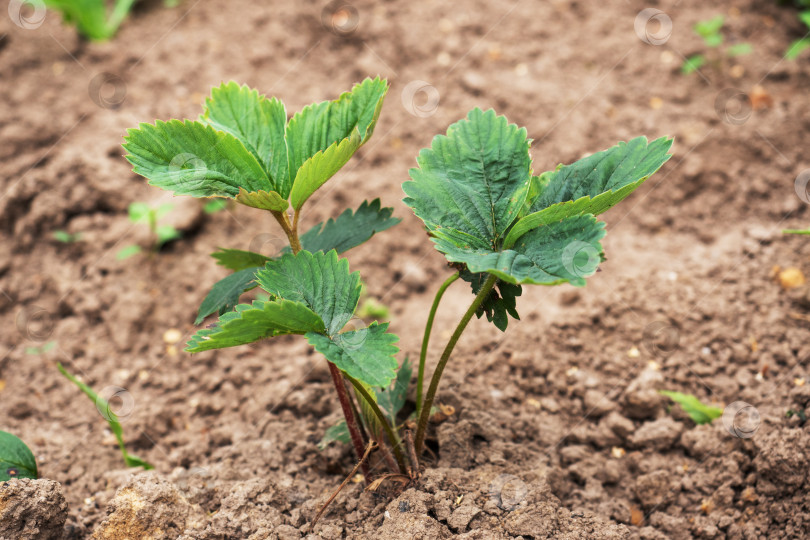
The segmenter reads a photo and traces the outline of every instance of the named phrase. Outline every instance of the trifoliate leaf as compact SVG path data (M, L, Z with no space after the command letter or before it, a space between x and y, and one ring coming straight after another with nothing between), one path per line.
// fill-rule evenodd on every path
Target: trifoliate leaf
M215 283L199 307L198 314L195 320L195 324L200 324L205 318L214 313L222 314L236 306L241 295L252 288L256 287L255 278L257 272L262 269L262 266L254 266L239 270Z
M404 405L406 400L408 389L412 375L412 368L407 357L397 372L396 378L391 386L387 388L378 388L374 390L378 404L389 420L392 426L397 426L397 415Z
M360 137L360 144L365 143L372 134L381 109L383 100L388 89L388 82L379 78L367 79L356 85L350 92L345 92L335 101L318 103L308 106L293 116L286 128L286 137L288 152L288 166L291 183L295 180L299 169L304 163L316 154L325 150L334 144L350 137L356 129Z
M522 294L522 286L498 280L495 286L484 300L475 315L479 318L486 314L488 321L493 323L500 331L505 331L508 325L508 318L520 319L516 309L516 298ZM471 284L473 294L477 295L487 278L487 274L480 273L474 274L465 268L460 273L461 278Z
M383 231L399 223L401 219L391 217L393 209L389 207L381 208L380 199L376 199L370 203L365 200L355 212L348 208L335 220L330 218L328 221L319 223L310 229L299 238L304 249L311 252L335 250L340 254L365 242L376 233Z
M723 416L723 409L706 405L693 395L672 391L667 391L661 390L659 393L678 403L696 424L705 424L710 423L715 419Z
M491 110L484 112L476 108L471 111L466 118L450 126L446 135L438 135L433 140L431 148L422 150L417 159L419 167L410 171L411 181L403 184L403 189L408 196L404 200L425 223L428 229L451 228L476 239L493 249L517 216L528 194L531 177L531 167L526 132Z
M345 165L360 146L362 140L356 128L349 137L334 143L324 150L318 152L302 164L296 175L290 197L293 208L298 211L310 196Z
M263 267L271 258L261 254L249 251L220 248L210 255L216 259L218 264L234 271L237 271L249 268Z
M262 95L258 91L232 81L212 89L210 97L206 99L204 112L200 119L217 129L229 133L240 140L261 165L270 181L274 191L278 193L281 199L286 200L289 194L291 186L289 179L285 133L287 119L285 107L282 102L275 98L269 99Z
M397 361L394 357L399 349L393 344L398 341L398 337L386 332L389 323L378 324L373 322L369 327L342 333L330 337L320 333L310 332L306 336L311 345L342 371L369 386L387 387L396 376Z
M325 328L322 319L304 304L283 299L271 301L237 305L235 311L224 313L213 327L199 330L187 344L186 351L193 353L251 343L264 338L287 334L306 334L310 332L324 332Z
M283 198L277 192L271 191L270 192L264 191L248 192L241 187L236 197L236 201L244 205L254 208L268 210L272 212L283 212L288 209L289 204L287 200Z
M0 482L4 482L14 478L23 478L38 479L38 474L36 462L34 455L24 442L17 437L7 432L0 430Z
M238 194L240 187L250 192L263 190L272 191L273 187L261 165L239 140L229 133L217 130L201 122L172 120L168 122L156 121L155 125L143 123L136 129L129 129L123 146L127 151L126 158L133 166L133 171L147 178L151 184L173 192L178 195L189 195L197 197L219 196L233 198Z
M359 273L349 273L348 260L338 258L336 251L332 250L327 253L302 251L296 255L286 254L276 260L269 261L264 268L256 273L256 280L260 287L273 296L300 303L317 313L323 321L327 334L334 337L351 318L357 306L361 289Z
M522 213L526 214L510 230L504 243L505 248L511 247L518 238L529 230L573 216L585 214L600 215L628 196L663 165L672 156L668 153L673 139L660 138L648 144L646 137L639 137L627 142L622 142L609 149L581 159L570 165L560 166L555 170L546 172L533 179L531 192L536 192L536 196Z

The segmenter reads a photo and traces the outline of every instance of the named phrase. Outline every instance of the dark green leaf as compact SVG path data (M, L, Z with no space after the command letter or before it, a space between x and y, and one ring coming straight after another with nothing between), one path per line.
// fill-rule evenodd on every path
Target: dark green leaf
M485 313L488 321L493 323L500 331L505 331L508 325L508 318L520 319L516 309L516 298L522 294L522 286L499 280L495 286L476 312L476 317L481 318ZM471 284L473 294L477 295L487 278L487 274L474 274L465 269L460 272L461 278Z
M276 98L268 99L258 91L232 81L212 89L211 97L206 99L205 110L201 119L217 129L229 133L242 142L246 148L261 165L271 182L272 190L278 192L283 200L287 199L291 186L289 179L285 133L287 118L284 104Z
M203 197L216 196L234 198L242 187L249 192L264 190L269 192L274 188L261 165L239 140L229 133L217 130L200 122L171 120L167 122L157 121L154 125L143 123L136 129L129 129L123 146L127 151L126 158L133 166L133 171L149 179L149 183L180 195Z
M310 332L325 332L322 319L304 304L283 299L273 301L263 302L255 301L252 305L244 304L237 305L234 311L223 314L213 327L199 330L187 344L186 351L192 353L252 343L261 339L286 334L306 334Z
M412 375L412 368L407 357L397 372L396 378L391 387L383 389L375 389L378 404L382 410L387 416L392 426L397 426L397 415L404 405L406 400L408 389Z
M242 294L256 286L255 279L256 272L261 270L262 266L253 266L237 271L214 284L199 308L195 324L199 324L208 316L214 313L222 314L231 309L238 304L239 299Z
M304 304L320 316L325 326L327 335L334 336L343 328L353 315L357 305L361 288L359 273L350 273L347 259L338 259L337 252L333 250L326 253L302 251L296 255L286 254L279 259L269 261L264 268L256 273L256 280L260 287L273 296Z
M220 248L215 252L210 255L216 259L218 264L234 271L242 270L248 268L263 267L271 258L254 252L240 250Z
M667 391L661 390L659 393L678 403L696 424L706 424L723 415L723 409L706 405L701 402L698 398L692 395L673 391Z
M7 432L0 430L0 482L4 482L14 478L25 478L38 479L38 474L35 457L29 448L17 437Z
M369 386L387 387L396 376L397 361L394 357L399 349L394 345L398 340L397 336L387 333L388 323L379 324L373 323L368 327L337 334L331 337L310 331L306 336L311 345L342 371Z
M363 243L376 233L383 231L399 223L401 219L391 217L393 209L389 207L381 208L380 199L376 199L370 203L365 200L355 212L350 209L345 210L336 220L330 218L328 221L319 223L310 229L299 238L304 249L311 252L335 250L340 254Z

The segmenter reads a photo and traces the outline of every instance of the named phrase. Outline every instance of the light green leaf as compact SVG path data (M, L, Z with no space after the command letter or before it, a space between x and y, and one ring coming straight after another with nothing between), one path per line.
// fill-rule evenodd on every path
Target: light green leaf
M724 15L718 15L709 20L701 21L695 24L694 31L706 41L707 45L712 46L715 46L708 41L719 37L721 43L722 41L722 37L719 33L724 23Z
M517 216L529 192L531 177L531 167L526 130L509 123L504 116L498 116L491 110L484 112L476 108L471 111L466 118L450 126L446 135L439 135L434 138L430 149L423 149L417 159L420 168L410 170L412 181L402 184L407 196L404 200L425 223L429 230L448 227L470 236L494 248Z
M646 137L639 137L627 142L622 142L609 149L581 159L570 165L560 166L555 170L543 173L535 183L538 193L528 210L529 214L519 220L509 232L503 246L510 248L520 236L537 227L559 221L567 217L586 214L600 215L628 196L663 165L671 156L668 152L672 144L672 139L660 138L648 144Z
M693 395L672 391L661 390L659 393L678 403L696 424L706 424L723 415L723 409L706 405Z
M272 190L277 192L283 200L287 198L291 187L289 174L287 170L287 152L285 138L285 132L287 120L285 107L282 102L275 98L269 99L245 85L241 86L232 80L212 89L210 97L206 99L204 112L200 119L217 129L231 134L243 143L245 147L261 165L271 182Z
M149 220L150 213L152 212L150 207L147 203L141 202L133 202L128 207L128 213L130 221L134 223L145 222Z
M157 237L157 245L160 246L164 244L169 241L180 238L181 236L180 232L173 227L169 225L158 225L155 232Z
M706 60L705 56L700 54L696 54L689 57L685 60L681 68L682 73L687 75L693 73L698 70L704 65L706 64Z
M727 56L733 57L745 55L753 53L753 48L751 44L747 43L739 43L729 47L727 50Z
M244 205L254 208L268 210L272 212L282 212L286 211L289 205L288 201L278 193L273 191L268 192L266 191L248 192L240 187L239 193L236 197L236 201Z
M376 233L383 231L399 223L401 219L391 217L393 211L391 207L381 208L380 199L376 199L370 203L365 200L355 212L348 208L335 220L330 218L328 221L319 223L310 229L299 238L303 248L311 252L335 250L340 254L365 242Z
M795 60L799 55L810 47L810 38L802 38L793 42L788 49L785 55L785 58L791 60Z
M203 301L199 308L195 324L199 324L208 316L214 313L222 314L236 306L242 294L256 286L255 280L256 272L260 270L262 266L258 265L241 269L215 283ZM228 259L229 265L234 259Z
M359 273L350 273L347 259L338 259L337 251L311 253L304 250L295 255L287 254L276 260L269 261L264 269L257 272L256 279L260 287L271 295L305 305L320 316L325 326L326 333L331 336L336 335L352 317L358 303L360 291L360 280Z
M372 323L369 327L337 334L332 337L313 332L306 334L307 339L313 347L343 372L369 386L387 387L396 376L397 361L394 357L399 349L394 345L398 340L397 336L387 333L388 323L380 324Z
M130 245L123 248L117 252L116 256L116 260L124 260L142 252L140 246L136 245Z
M327 429L322 439L318 444L318 449L322 451L327 448L330 443L337 442L344 444L348 444L351 440L347 425L344 419L339 422L339 423Z
M485 246L461 246L458 238L452 236L447 228L437 231L434 241L450 262L464 263L471 272L493 274L512 284L527 284L554 285L567 282L577 286L585 286L585 278L595 273L599 264L605 260L600 241L604 236L604 223L597 221L593 215L585 214L539 227L521 236L513 248L495 252Z
M38 479L38 474L35 457L31 451L22 440L8 432L0 430L0 482L4 482L14 478L23 478Z
M306 161L319 152L324 151L335 143L350 137L354 130L358 130L361 146L372 134L377 121L388 86L387 81L378 78L372 79L368 78L356 85L350 92L345 92L335 101L318 103L308 106L293 116L286 128L286 137L288 152L288 167L291 183L294 181L299 169Z
M255 302L251 305L239 303L234 311L223 314L213 328L200 329L190 340L185 350L191 353L246 344L265 338L288 334L306 334L310 332L325 332L324 324L320 317L304 304L283 299L266 302Z
M270 258L261 254L253 252L233 249L226 249L220 248L215 252L210 255L216 259L218 264L234 271L237 271L249 268L263 267Z
M206 214L213 214L225 209L227 206L227 200L219 198L214 198L204 204L203 209Z
M317 153L303 163L299 169L295 178L290 196L293 208L298 211L310 196L344 166L360 146L361 140L358 130L354 130L349 137L333 144L326 149Z
M249 192L274 189L260 164L241 142L232 135L200 122L171 120L167 122L157 121L154 125L143 123L137 128L128 130L125 139L126 158L133 166L133 171L147 178L151 184L173 192L178 195L188 195L198 197L216 196L234 198L242 187Z

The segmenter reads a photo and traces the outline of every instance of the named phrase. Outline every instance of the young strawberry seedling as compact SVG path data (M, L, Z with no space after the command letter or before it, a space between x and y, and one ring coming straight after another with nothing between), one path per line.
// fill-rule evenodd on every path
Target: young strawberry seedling
M129 205L128 212L129 218L132 223L147 223L149 228L152 239L152 245L150 251L150 256L155 255L166 242L180 238L181 234L173 227L169 225L162 225L158 224L159 220L170 212L173 207L170 203L162 204L156 208L150 207L147 203L141 202L134 202ZM124 260L137 254L141 253L141 247L137 245L130 245L119 250L115 257L119 260Z
M694 27L694 32L702 38L706 47L712 50L719 51L724 42L724 38L721 32L725 19L721 14L714 18L696 23ZM708 56L704 54L696 54L687 58L684 62L681 69L683 74L688 74L693 73L698 70L709 62L716 64L720 64L724 58L722 54L712 56ZM725 56L730 58L750 54L753 49L749 43L736 43L725 48Z
M43 4L49 9L60 12L66 24L75 24L80 34L88 39L96 41L105 41L109 39L117 32L118 28L127 16L136 0L116 0L112 3L105 0L29 0L34 6ZM112 11L108 9L108 4L112 4Z
M123 429L119 421L118 417L113 410L111 404L105 399L100 396L90 387L71 374L63 367L61 363L57 363L57 368L64 376L78 387L95 405L98 411L107 422L111 431L115 437L123 457L124 462L127 467L143 467L146 471L155 468L144 460L128 452L125 445L123 434Z
M679 405L696 424L705 424L710 423L723 415L723 409L704 404L694 395L671 391L662 390L658 393L667 397Z
M385 81L367 79L337 100L308 106L287 122L283 104L230 82L214 90L199 121L145 123L127 133L125 148L135 171L154 184L182 195L228 197L246 205L271 211L291 245L276 257L230 249L219 250L212 255L234 273L215 285L198 312L197 323L213 313L221 314L217 323L194 334L185 350L197 352L245 344L280 335L301 334L327 359L346 422L331 429L324 441L349 437L363 466L368 449L378 446L384 463L411 479L418 474L418 457L424 447L431 410L443 372L458 341L473 316L486 316L503 331L510 316L517 319L516 300L525 284L581 286L605 259L600 241L606 232L596 217L629 195L669 159L670 138L649 142L641 137L539 175L533 175L527 132L492 112L475 109L420 153L410 181L405 183L406 203L423 222L435 245L457 271L440 285L428 317L418 369L416 395L417 432L413 440L408 430L400 434L398 414L404 405L412 368L406 361L397 372L395 336L387 332L388 323L345 327L356 314L361 287L358 273L349 273L348 262L338 255L397 222L375 201L319 225L299 236L300 215L307 199L326 182L371 135L387 88ZM443 350L426 391L424 387L428 343L436 310L446 289L460 277L471 285L474 297ZM270 296L249 304L237 304L241 293L258 285ZM357 405L346 389L345 380L352 385Z
M7 432L0 430L0 482L4 482L14 478L25 478L38 479L38 474L36 462L34 455L25 443L17 437Z

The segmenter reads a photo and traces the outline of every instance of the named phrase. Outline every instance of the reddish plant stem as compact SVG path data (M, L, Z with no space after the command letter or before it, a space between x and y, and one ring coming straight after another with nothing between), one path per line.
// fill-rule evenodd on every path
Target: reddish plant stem
M365 448L365 444L354 414L347 390L340 370L332 363L328 362L330 372L346 421L348 430L358 459L363 459ZM362 469L367 483L369 479L369 467L367 462L363 460Z

